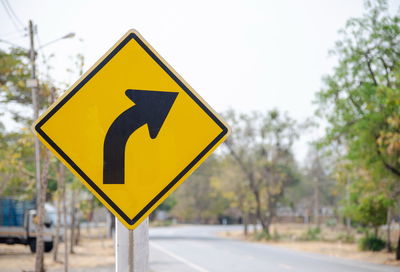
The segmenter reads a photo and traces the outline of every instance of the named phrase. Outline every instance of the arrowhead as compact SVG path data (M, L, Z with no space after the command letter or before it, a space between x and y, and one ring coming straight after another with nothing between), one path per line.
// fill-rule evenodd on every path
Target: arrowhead
M153 91L137 90L129 89L124 92L128 98L132 100L135 104L135 108L140 117L140 121L148 124L149 134L152 139L156 138L171 108L178 94L177 92L169 92Z

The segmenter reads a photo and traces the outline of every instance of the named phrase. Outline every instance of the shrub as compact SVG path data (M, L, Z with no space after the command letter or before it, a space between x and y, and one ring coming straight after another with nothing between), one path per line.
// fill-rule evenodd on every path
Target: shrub
M344 243L353 243L355 242L355 238L354 235L346 233L342 233L338 235L336 239L338 241L340 241Z
M258 241L263 240L270 240L271 236L268 232L264 231L260 231L262 232L258 232L254 234L254 239Z
M314 227L316 228L309 228L306 232L301 235L300 239L304 241L312 241L321 240L321 229L318 227Z
M359 244L360 249L364 251L379 251L385 248L385 241L373 235L367 235L360 239Z
M337 224L337 220L333 218L332 219L328 219L325 223L326 226L329 227L335 227Z

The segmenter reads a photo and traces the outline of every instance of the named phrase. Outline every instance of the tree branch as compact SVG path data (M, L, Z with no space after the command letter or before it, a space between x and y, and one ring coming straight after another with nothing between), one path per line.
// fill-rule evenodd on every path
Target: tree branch
M364 114L363 110L361 108L355 101L352 95L349 95L349 98L351 102L357 110L359 114L363 116Z
M242 160L239 156L233 149L229 141L226 141L225 144L227 146L230 153L234 159L239 165L239 166L245 174L249 180L250 183L253 183L254 178L252 173L250 170L249 172L246 166L245 166Z
M370 75L371 76L375 86L378 86L378 83L376 79L375 74L372 69L371 62L371 61L367 53L364 54L364 55L366 59L367 63L367 65Z
M386 161L379 147L378 143L376 143L376 150L379 157L381 158L382 162L387 169L397 176L399 176L400 178L400 170L395 167Z
M381 61L383 66L384 66L386 80L387 82L387 86L390 87L391 87L391 84L389 76L389 68L385 61L384 61L383 57L379 57L380 61Z

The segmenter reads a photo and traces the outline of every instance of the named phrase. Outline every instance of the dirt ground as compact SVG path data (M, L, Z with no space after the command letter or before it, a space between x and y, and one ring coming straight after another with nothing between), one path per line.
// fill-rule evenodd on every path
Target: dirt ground
M75 254L69 254L69 268L90 268L102 266L114 265L115 261L114 256L114 249L112 239L105 239L100 230L92 230L91 233L84 233L81 241L79 245L74 247ZM28 246L20 245L10 245L0 244L0 271L18 272L34 270L35 255L31 254ZM47 271L57 270L63 268L64 252L64 244L61 242L58 253L58 262L53 262L53 252L47 253L45 255L45 266Z
M283 237L277 241L256 241L251 234L246 237L244 236L242 231L229 232L221 233L222 236L237 239L246 240L259 243L265 243L274 246L276 246L301 251L323 254L338 257L357 260L367 262L390 265L400 266L400 261L395 261L395 253L389 253L384 250L380 252L360 251L358 247L357 243L346 243L337 241L336 237L343 233L343 229L323 228L322 235L325 241L302 241L297 238L307 231L308 226L303 224L274 224L271 229L271 233L279 233L279 235ZM361 233L353 235L357 238L361 237ZM395 231L393 236L398 235Z

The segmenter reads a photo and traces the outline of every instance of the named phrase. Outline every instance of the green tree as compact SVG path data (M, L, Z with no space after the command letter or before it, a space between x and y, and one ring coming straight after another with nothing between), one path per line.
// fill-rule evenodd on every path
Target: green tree
M324 78L325 87L318 93L316 101L319 105L319 114L329 122L325 140L325 144L340 143L344 154L343 159L355 164L355 168L363 172L376 183L385 182L388 186L385 196L395 200L400 194L399 178L400 174L400 168L397 119L400 112L400 19L398 12L394 17L389 14L387 0L365 1L366 11L362 17L348 20L345 28L341 32L342 37L331 53L338 57L338 64L332 73ZM363 201L360 197L358 205L362 206ZM365 200L368 205L373 202ZM400 259L400 248L397 254Z
M329 123L326 140L328 142L339 140L344 142L348 151L348 158L361 161L370 167L383 167L396 177L400 177L400 162L396 154L391 154L387 148L388 144L384 139L393 128L390 123L400 112L400 80L400 17L388 15L387 4L383 1L379 1L375 4L367 3L367 13L361 18L355 18L348 21L345 29L341 31L343 36L342 40L336 42L336 46L332 53L338 57L339 62L333 73L324 78L325 88L317 95L317 102L320 106L319 112Z
M15 132L6 132L4 128L0 128L0 176L2 181L0 184L0 196L16 197L17 196L22 199L29 199L33 198L35 187L33 157L29 156L33 153L33 147L31 139L31 134L25 130L19 133Z

